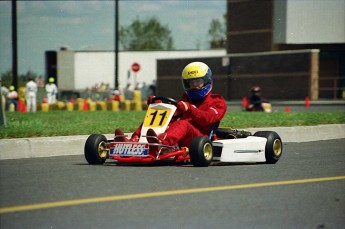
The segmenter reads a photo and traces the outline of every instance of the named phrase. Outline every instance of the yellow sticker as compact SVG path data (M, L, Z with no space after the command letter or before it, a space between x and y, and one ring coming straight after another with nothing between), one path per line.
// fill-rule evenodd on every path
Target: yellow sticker
M146 114L146 116L143 125L145 127L164 127L168 119L168 117L170 117L171 110L169 109L159 109L149 108Z

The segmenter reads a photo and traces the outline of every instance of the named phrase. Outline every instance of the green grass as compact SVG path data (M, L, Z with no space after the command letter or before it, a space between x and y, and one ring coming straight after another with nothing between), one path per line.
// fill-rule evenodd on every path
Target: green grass
M120 127L126 132L131 132L135 130L138 125L142 122L145 115L145 111L122 111L118 112L102 111L88 112L76 111L72 112L60 111L51 111L49 112L24 113L14 112L6 112L6 117L7 123L6 127L0 127L0 138L17 138L32 137L55 136L84 135L88 135L94 133L108 134L113 132L115 128ZM257 112L228 112L221 122L221 126L230 127L240 129L246 128L263 127L292 126L306 126L324 124L336 124L345 123L345 112L292 112L288 113L282 112L265 113Z

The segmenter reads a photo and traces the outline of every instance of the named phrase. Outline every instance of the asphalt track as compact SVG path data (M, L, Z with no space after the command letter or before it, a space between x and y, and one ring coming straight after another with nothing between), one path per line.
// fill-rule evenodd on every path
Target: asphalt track
M214 165L204 168L197 168L187 165L173 165L161 164L153 166L137 165L117 165L110 161L102 166L89 166L82 155L9 160L0 160L0 229L11 228L345 228L345 138L341 139L284 143L284 153L276 165L260 164L236 164Z
M238 164L214 165L207 168L196 168L184 165L172 166L165 164L153 166L144 166L116 165L110 161L103 166L89 166L83 156L83 147L87 136L49 137L43 138L0 139L0 228L160 228L345 228L345 124L336 124L305 127L282 127L247 129L252 132L263 130L275 130L281 137L284 144L284 151L281 159L276 165L256 164ZM282 110L288 105L292 111L305 109L302 104L294 106L287 103L275 107ZM337 111L345 109L341 104L333 107Z

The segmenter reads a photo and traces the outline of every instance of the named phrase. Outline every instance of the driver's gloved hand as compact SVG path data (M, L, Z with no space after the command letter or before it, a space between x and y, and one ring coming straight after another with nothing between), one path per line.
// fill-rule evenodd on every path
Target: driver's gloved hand
M156 97L154 96L149 96L147 100L147 105L150 105L153 101L152 100ZM156 100L155 103L162 103L162 101L160 100Z
M149 96L147 100L147 105L150 105L151 104L153 99L155 96Z
M183 113L189 110L190 108L190 104L188 102L180 101L179 101L176 106L177 107L177 111L180 113Z

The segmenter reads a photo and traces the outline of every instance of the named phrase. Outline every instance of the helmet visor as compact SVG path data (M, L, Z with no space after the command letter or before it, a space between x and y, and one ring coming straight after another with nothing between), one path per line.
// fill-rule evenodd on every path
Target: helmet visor
M188 80L189 87L191 90L196 89L198 90L199 89L203 87L204 85L204 79L202 78L195 78L197 79L192 79Z
M185 90L199 90L204 87L204 86L208 84L208 82L207 77L198 77L200 78L195 78L187 79L183 80Z

